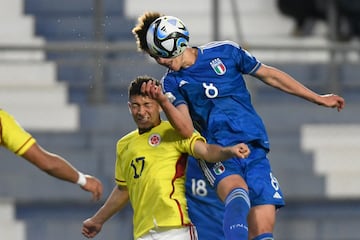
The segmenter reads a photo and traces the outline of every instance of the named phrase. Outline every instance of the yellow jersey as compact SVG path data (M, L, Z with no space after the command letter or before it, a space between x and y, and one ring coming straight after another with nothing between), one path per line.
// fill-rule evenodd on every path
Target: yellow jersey
M0 145L2 145L6 148L18 155L22 155L36 142L34 138L20 126L13 116L12 116L4 110L0 109Z
M130 201L134 212L133 222L134 228L134 237L136 239L147 233L152 229L159 227L181 227L191 224L187 210L187 205L185 195L185 173L188 154L193 155L194 145L196 140L201 140L205 142L204 138L195 132L191 138L182 138L176 130L171 125L168 121L162 121L161 124L155 127L148 132L141 134L136 130L126 135L117 142L117 151L115 173L115 179L117 184L121 186L126 186L129 192Z

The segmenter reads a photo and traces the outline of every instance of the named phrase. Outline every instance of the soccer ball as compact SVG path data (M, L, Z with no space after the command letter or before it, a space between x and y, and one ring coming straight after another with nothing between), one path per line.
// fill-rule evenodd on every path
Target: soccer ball
M147 32L146 38L148 47L151 54L158 57L165 58L172 58L178 56L183 53L188 45L189 37L189 33L187 29L181 20L175 17L171 16L162 16L155 20L150 26Z

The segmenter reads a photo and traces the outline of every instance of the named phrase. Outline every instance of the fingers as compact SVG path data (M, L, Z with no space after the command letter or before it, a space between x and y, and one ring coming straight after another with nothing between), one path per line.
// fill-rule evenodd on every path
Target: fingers
M91 176L87 175L86 176L87 182L85 186L82 187L83 189L92 193L92 199L93 201L97 201L100 200L101 197L103 192L103 187L101 182L97 179Z
M339 99L337 106L337 111L339 112L344 108L345 104L345 103L344 99L340 98L342 99Z
M96 236L100 231L101 230L101 226L100 226L91 220L91 218L88 219L83 222L82 232L81 230L81 232L84 236L88 238L92 238Z
M102 190L98 185L92 193L92 199L93 201L97 201L101 199L102 194Z
M101 197L103 192L103 186L101 182L97 179L95 179L96 181L96 189L94 193L93 194L93 200L96 201L100 200Z
M155 95L153 94L156 93L160 87L156 86L155 82L151 81L147 81L149 82L144 82L141 87L141 91L142 93L151 97Z
M339 113L345 106L345 102L344 98L335 94L325 94L327 95L322 95L322 96L324 100L322 104L319 104L327 107L336 108Z
M250 154L250 150L246 144L241 143L241 144L238 145L238 154L240 158L247 158L249 155Z
M87 228L86 226L83 226L82 230L82 234L86 237L89 238L93 238L97 233L97 231L92 231L95 229L91 228Z

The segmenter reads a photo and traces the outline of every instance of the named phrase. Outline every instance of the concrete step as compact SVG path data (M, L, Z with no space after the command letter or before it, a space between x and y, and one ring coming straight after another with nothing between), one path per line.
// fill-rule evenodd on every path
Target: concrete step
M301 131L301 146L304 150L309 151L320 150L324 149L324 150L336 148L343 146L347 149L350 147L353 149L359 148L360 138L360 125L356 124L307 124L302 126Z
M11 103L7 105L3 104L3 108L11 112L24 128L28 130L37 131L62 132L60 131L69 132L79 130L80 126L79 124L80 120L78 105L68 104L64 104L55 106L47 105L42 106L36 105L11 105ZM47 98L42 101L46 102Z
M7 38L13 36L32 36L34 33L34 18L31 16L20 16L16 17L0 17L0 37L3 38ZM12 27L12 26L16 26L17 27Z
M5 62L0 64L0 86L3 88L7 86L9 87L14 86L36 86L38 87L51 86L55 85L56 81L56 73L57 69L55 64L50 62L9 62Z
M45 60L45 56L44 52L38 51L0 51L0 61L33 61L33 60L37 61L41 61Z
M2 45L21 46L25 46L23 45L30 46L40 46L44 44L45 42L43 38L41 37L30 35L32 36L23 36L20 38L16 36L6 36L6 38L0 38L0 44Z
M343 174L350 173L348 174L357 173L360 177L360 161L358 161L358 157L360 154L360 144L358 141L356 146L349 146L344 142L338 140L337 146L325 146L319 149L316 149L314 153L314 169L317 173L322 174Z
M4 198L0 198L0 231L1 239L21 240L25 240L26 238L26 227L24 222L16 220L15 217L15 203L13 200Z
M11 1L2 1L0 4L1 5L0 10L0 18L4 18L18 16L22 16L23 14L23 0L13 0Z
M18 240L26 240L26 225L24 222L16 221L9 221L11 222L5 221L1 221L0 219L0 226L1 238L5 240L5 239Z
M352 171L348 172L343 172L327 173L325 176L325 181L326 195L328 198L335 199L359 199L360 195L359 190L358 192L359 187L358 183L360 180L360 174L359 176L360 171Z
M45 61L45 53L40 50L25 50L9 49L9 47L19 47L26 46L33 47L43 46L44 42L43 38L36 37L32 36L25 36L21 37L15 36L8 36L5 38L0 38L0 44L3 48L0 51L0 61Z
M15 204L13 200L5 198L0 198L0 220L3 221L9 221L14 219L15 217Z
M67 85L58 83L51 86L30 86L8 87L0 87L0 101L4 108L8 108L10 109L17 106L29 107L35 105L40 108L43 107L51 107L56 108L62 106L67 105L67 100L68 98L66 86Z

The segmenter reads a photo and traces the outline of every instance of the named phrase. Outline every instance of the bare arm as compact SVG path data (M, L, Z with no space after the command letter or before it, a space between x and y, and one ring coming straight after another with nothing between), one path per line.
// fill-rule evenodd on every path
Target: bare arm
M198 140L197 140L194 147L194 153L197 155L193 157L202 159L209 162L216 162L223 161L230 158L234 157L245 158L249 156L250 152L250 151L247 145L243 143L238 144L233 146L226 147L222 147L218 145L214 144L208 144L202 141Z
M187 105L183 104L176 107L170 102L166 95L164 95L162 90L160 86L156 86L153 81L149 81L142 86L142 92L146 93L149 96L154 99L159 103L167 118L172 125L183 137L187 138L191 137L194 131L194 127L192 121Z
M127 188L115 186L112 192L104 204L92 217L87 219L83 222L82 233L86 238L92 238L100 232L102 227L104 223L116 213L122 209L128 202L129 198L129 194Z
M41 170L52 176L62 180L74 183L78 183L77 182L80 176L79 173L70 163L60 156L56 154L48 152L36 143L35 143L21 156L37 167ZM101 182L96 178L89 175L85 175L86 181L85 185L80 187L84 190L91 192L94 200L99 200L101 197L103 189Z
M305 99L309 101L325 107L337 108L338 111L340 111L344 108L345 100L341 97L334 94L330 94L320 95L307 88L302 84L286 73L278 69L262 64L255 74L255 76L261 80L265 83L273 87L281 90L288 93Z

